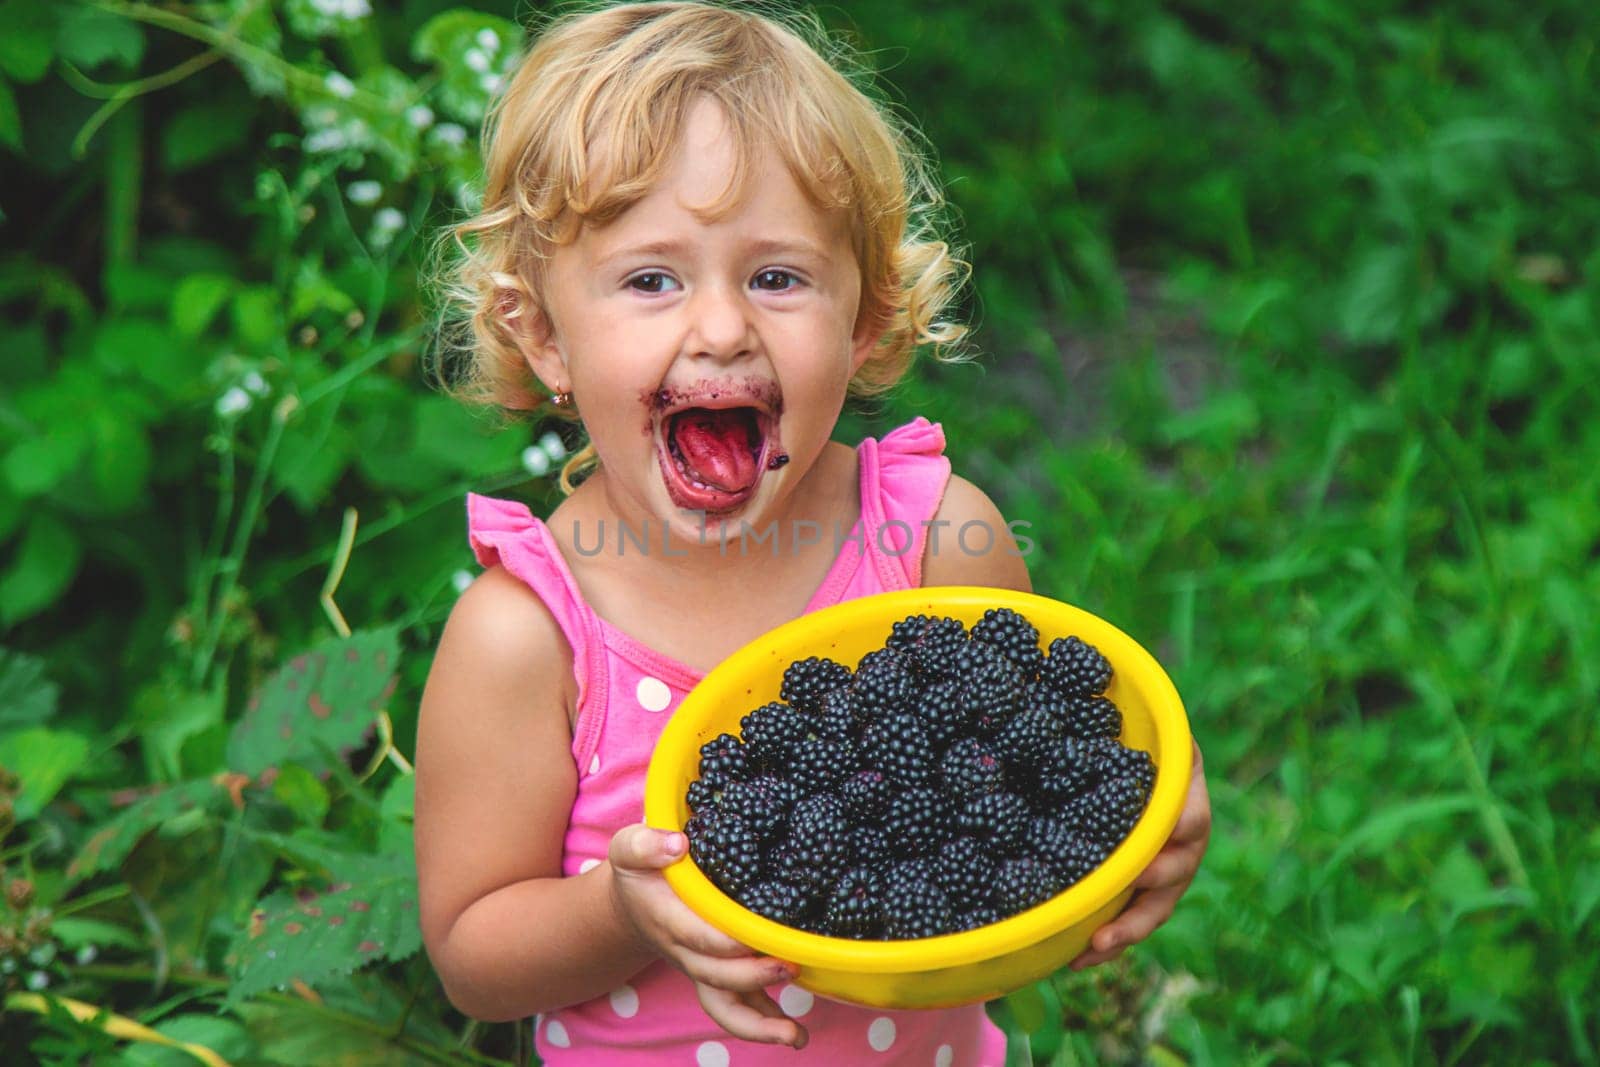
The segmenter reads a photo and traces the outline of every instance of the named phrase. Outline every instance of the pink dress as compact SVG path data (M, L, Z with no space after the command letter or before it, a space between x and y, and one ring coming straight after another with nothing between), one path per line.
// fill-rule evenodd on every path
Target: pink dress
M536 1049L545 1063L583 1065L685 1064L700 1067L824 1063L839 1067L875 1062L972 1067L1004 1067L1005 1039L980 1004L932 1011L894 1011L836 1003L784 982L768 990L784 1012L807 1026L810 1041L804 1050L744 1041L725 1032L703 1013L690 980L664 960L655 962L605 996L542 1015L536 1022ZM481 565L501 564L543 599L573 648L579 705L571 751L580 779L564 842L563 874L573 877L600 863L616 830L643 819L642 798L647 765L661 727L702 674L635 641L591 610L548 527L520 503L472 495L468 497L470 542ZM842 546L806 612L860 596L918 586L927 521L935 516L950 473L941 426L920 417L877 440L866 438L858 447L862 515L849 540L842 531L821 536Z

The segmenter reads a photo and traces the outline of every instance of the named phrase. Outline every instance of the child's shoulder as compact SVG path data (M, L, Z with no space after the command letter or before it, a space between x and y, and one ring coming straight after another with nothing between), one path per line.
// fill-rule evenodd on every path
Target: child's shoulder
M971 585L1031 591L1032 587L1023 553L1008 522L988 494L965 477L951 473L931 525L922 563L922 584L926 586L947 585Z

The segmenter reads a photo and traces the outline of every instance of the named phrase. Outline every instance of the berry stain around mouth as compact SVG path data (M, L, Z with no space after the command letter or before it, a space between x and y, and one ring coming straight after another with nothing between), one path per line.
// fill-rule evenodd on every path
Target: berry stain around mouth
M658 464L669 496L678 507L708 513L725 513L737 510L753 497L765 472L785 466L790 458L778 444L778 417L783 407L777 384L767 379L751 378L742 380L703 381L692 386L654 389L640 397L650 413L645 432L656 439Z

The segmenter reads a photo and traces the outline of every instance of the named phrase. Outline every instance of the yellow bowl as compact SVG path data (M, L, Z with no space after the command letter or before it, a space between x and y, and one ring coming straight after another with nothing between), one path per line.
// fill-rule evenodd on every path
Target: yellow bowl
M648 768L644 810L648 826L681 832L689 814L684 794L698 774L699 747L722 732L737 733L743 714L778 697L783 672L790 663L811 656L826 656L853 667L865 653L884 645L893 622L914 614L954 617L970 627L988 608L1007 607L1024 614L1040 631L1042 648L1054 638L1075 635L1098 648L1114 668L1107 694L1123 713L1123 744L1149 752L1158 772L1147 810L1122 844L1095 871L1048 901L993 924L963 932L915 940L869 941L827 937L791 928L746 909L716 887L688 857L664 869L665 878L680 898L708 923L755 950L798 965L797 984L817 994L850 1003L889 1008L933 1008L993 999L1059 969L1085 948L1092 933L1119 912L1132 894L1131 884L1167 840L1182 809L1192 768L1191 736L1183 706L1167 674L1146 650L1110 623L1075 607L1037 595L983 587L949 586L892 592L851 600L793 620L751 642L713 669L688 695L663 729Z

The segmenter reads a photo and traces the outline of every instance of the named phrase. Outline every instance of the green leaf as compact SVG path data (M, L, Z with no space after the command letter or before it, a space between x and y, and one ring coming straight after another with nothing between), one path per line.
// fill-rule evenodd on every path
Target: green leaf
M235 288L235 280L225 275L201 273L186 276L174 290L171 306L171 323L178 333L186 337L197 337L205 330Z
M1337 312L1339 325L1346 337L1358 344L1381 344L1396 340L1404 323L1407 306L1415 294L1416 253L1407 247L1387 246L1370 251L1361 258L1349 277Z
M60 688L45 676L45 661L41 658L0 647L0 730L36 724L54 715Z
M128 316L111 319L101 324L94 338L93 355L96 365L109 372L142 381L155 388L161 396L176 397L191 389L200 378L203 368L193 347L157 319Z
M1043 1026L1046 1018L1046 1004L1044 996L1036 982L1019 988L1006 996L1006 1000L1018 1025L1029 1034L1039 1031Z
M225 720L226 684L220 680L211 691L196 690L169 678L164 678L143 688L134 700L132 724L140 737L147 770L153 781L175 782L185 776L181 754L186 741ZM188 768L191 774L215 768Z
M175 1040L210 1050L228 1063L243 1063L256 1055L256 1045L245 1026L233 1019L216 1015L184 1014L165 1019L153 1026L156 1031ZM200 1062L194 1055L180 1049L148 1043L135 1043L128 1046L123 1056L126 1061L139 1067L193 1067Z
M294 762L316 771L330 768L330 762L360 745L394 689L398 646L396 630L390 628L359 632L346 639L331 639L300 655L271 675L251 700L245 714L232 731L228 746L229 769L254 777Z
M19 155L24 153L23 132L20 113L14 93L8 81L0 77L0 143L12 147Z
M3 468L5 480L18 497L29 498L47 493L76 468L89 443L87 435L81 425L60 427L57 432L25 438L10 449L5 457Z
M138 932L111 922L77 916L59 916L52 919L50 927L52 936L65 947L74 949L85 946L103 947L110 946L140 950L146 945L142 929Z
M320 827L328 812L330 804L328 790L312 772L297 764L290 764L282 768L272 784L272 795L290 809L300 823L313 827Z
M134 801L88 839L68 866L66 872L68 879L76 881L117 866L148 833L192 812L206 813L218 809L226 793L218 784L208 780L191 780L172 786L164 786Z
M41 512L34 515L13 558L12 564L0 578L0 626L11 626L49 607L65 589L77 573L81 555L81 545L76 534L50 514Z
M433 17L420 28L413 40L412 54L415 59L435 62L442 77L435 91L440 107L455 118L474 123L483 118L492 94L506 75L520 48L523 30L514 23L501 17L457 7Z
M421 945L416 905L416 871L409 851L380 855L349 853L289 838L278 840L290 849L317 857L318 889L307 883L296 891L272 893L258 904L246 929L240 932L229 955L235 980L228 993L229 1002L240 1001L266 989L283 986L297 979L311 986L330 976L346 974L377 960L401 960L415 953Z
M251 286L240 290L233 296L233 314L235 330L243 342L260 347L270 347L282 334L284 330L281 308L282 299L277 290L268 286Z
M172 174L210 161L244 144L250 133L250 122L241 120L238 104L230 102L205 102L188 106L172 118L162 131L161 148L164 166Z
M56 39L57 53L79 67L91 69L110 61L128 71L138 67L144 51L144 33L137 23L101 9L85 6L72 9L61 22Z
M88 740L79 733L39 727L33 727L0 737L0 763L19 777L22 787L15 803L16 816L20 820L32 818L40 812L56 794L87 762L90 750Z
M18 82L33 83L43 76L51 63L56 30L56 9L44 0L5 0L0 6L0 70Z

